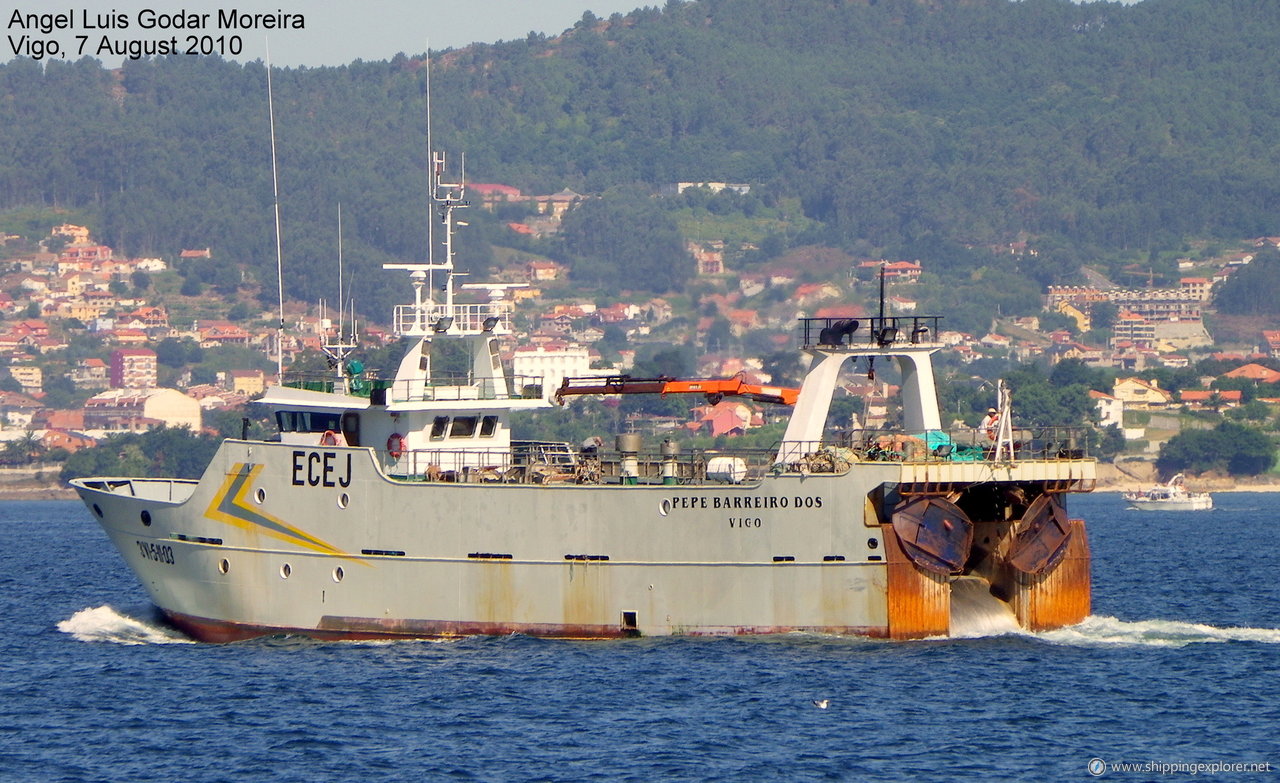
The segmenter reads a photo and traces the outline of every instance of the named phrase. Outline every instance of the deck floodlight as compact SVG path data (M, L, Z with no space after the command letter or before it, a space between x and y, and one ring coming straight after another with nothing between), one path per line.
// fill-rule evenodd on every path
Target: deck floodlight
M928 326L918 326L912 330L910 339L912 343L918 343L922 342L927 338L929 330Z
M500 320L497 316L489 316L484 319L482 323L482 328L485 333L492 332Z
M451 316L443 316L433 325L433 331L436 333L443 333L450 329L453 324L454 318Z
M877 341L880 347L886 347L895 342L898 336L898 331L897 327L892 326L888 326L881 329L877 335Z

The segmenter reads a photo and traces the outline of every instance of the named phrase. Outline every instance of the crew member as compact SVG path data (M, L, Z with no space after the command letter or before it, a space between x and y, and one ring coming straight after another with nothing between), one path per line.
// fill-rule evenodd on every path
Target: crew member
M979 426L989 439L994 442L997 438L1000 415L996 408L989 408L986 415Z

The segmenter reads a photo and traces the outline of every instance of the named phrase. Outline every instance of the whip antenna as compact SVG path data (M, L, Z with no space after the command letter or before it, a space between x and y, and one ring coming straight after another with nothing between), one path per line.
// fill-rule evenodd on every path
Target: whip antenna
M285 324L283 301L282 249L277 153L274 126L274 116L269 48L269 40L266 40L266 56L269 120L271 148L275 230L279 315L277 341L277 380L283 377L283 340Z

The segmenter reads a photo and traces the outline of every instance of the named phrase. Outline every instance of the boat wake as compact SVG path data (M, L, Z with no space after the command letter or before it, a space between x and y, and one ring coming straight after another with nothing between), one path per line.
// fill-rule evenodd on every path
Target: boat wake
M1018 636L1064 646L1098 647L1123 645L1177 648L1202 643L1249 642L1280 645L1280 628L1221 627L1174 620L1149 620L1125 621L1109 616L1090 616L1076 626L1033 633L1021 629L1008 605L989 595L984 581L962 579L953 584L951 630L950 637L930 637L928 641ZM81 610L57 624L57 629L81 642L103 642L127 645L167 644L198 644L186 636L154 619L142 619L105 605ZM355 642L361 646L397 645L406 642L454 643L461 639L435 640L405 639Z
M1203 624L1171 620L1153 620L1123 621L1114 617L1091 615L1075 626L1032 634L1036 638L1055 644L1082 646L1130 645L1175 648L1201 643L1248 642L1280 644L1280 628L1219 627Z
M194 644L195 642L174 629L169 628L153 619L143 619L123 613L109 606L83 609L57 624L58 630L84 642L107 642L126 645L163 644Z
M1010 606L990 594L988 582L980 578L967 576L955 579L951 586L951 624L949 637L931 637L931 639L969 639L1005 636L1019 636L1059 645L1094 647L1124 645L1179 648L1192 644L1234 642L1250 642L1280 645L1280 628L1221 627L1184 621L1159 619L1126 621L1110 616L1091 615L1076 625L1050 631L1030 632L1021 628Z

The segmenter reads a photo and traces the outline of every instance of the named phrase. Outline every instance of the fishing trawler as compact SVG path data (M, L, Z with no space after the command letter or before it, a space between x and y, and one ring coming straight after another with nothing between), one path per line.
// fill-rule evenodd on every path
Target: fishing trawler
M501 362L500 342L511 334L512 306L500 296L464 303L469 288L454 285L454 211L465 206L462 178L447 183L443 154L432 155L432 195L444 232L444 260L386 266L409 273L414 302L394 308L393 329L410 347L390 373L365 368L344 349L331 351L333 372L317 375L284 373L258 402L274 412L278 437L225 439L200 479L101 477L70 482L166 618L197 641L224 642L271 634L350 639L517 633L572 638L813 632L905 639L948 635L953 581L981 579L1028 630L1079 623L1090 611L1090 555L1084 522L1067 516L1066 495L1093 489L1096 463L1085 454L1083 432L1014 430L1008 392L1002 393L1000 426L990 432L943 430L930 358L940 348L937 317L800 318L796 337L810 367L798 391L717 380L569 378L552 393L538 378L512 377ZM633 432L584 448L514 439L511 415L578 394L675 393L737 395L792 407L784 439L773 450L682 451L676 443L646 444ZM901 426L898 430L842 432L827 429L828 410L844 370L858 363L895 363L901 375ZM435 351L447 344L466 350L466 366L458 373L444 373Z

